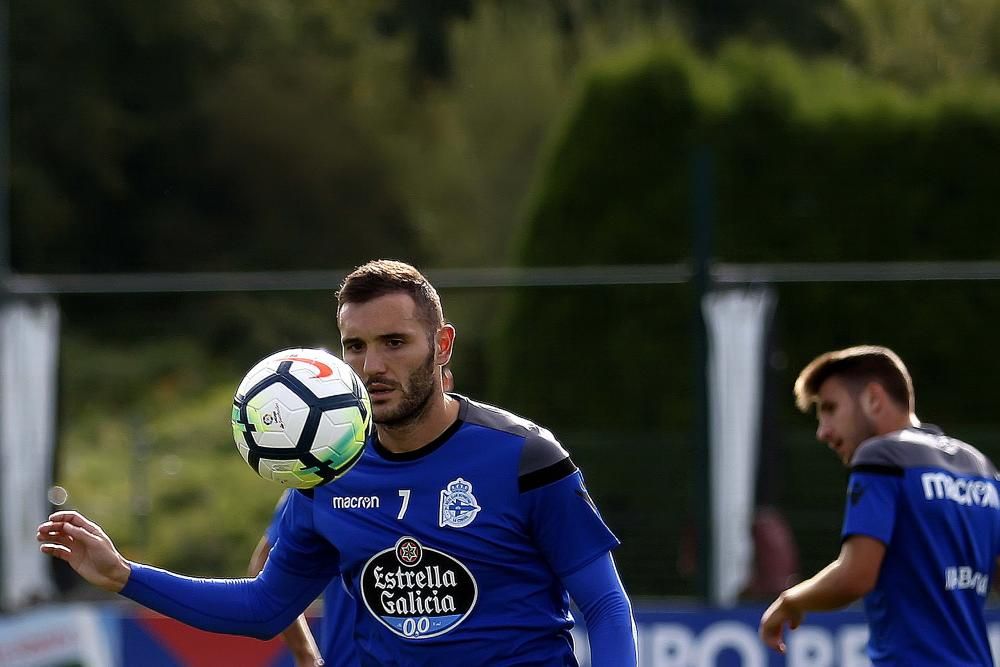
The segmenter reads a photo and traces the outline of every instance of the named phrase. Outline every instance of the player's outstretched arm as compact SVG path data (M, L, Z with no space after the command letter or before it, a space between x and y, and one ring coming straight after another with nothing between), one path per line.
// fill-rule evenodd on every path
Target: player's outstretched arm
M65 561L82 577L90 583L105 590L116 593L121 591L127 583L131 570L129 563L122 557L101 527L75 511L60 511L50 515L49 520L39 525L36 536L42 552Z
M759 634L763 642L776 651L785 653L786 647L783 637L785 625L794 630L799 626L807 612L831 610L845 606L864 596L874 588L885 553L886 546L880 541L866 535L851 535L843 543L839 557L811 578L784 591L769 607L762 616L759 628Z
M38 527L37 536L42 551L66 561L89 582L111 592L119 593L149 608L204 630L269 639L283 630L314 600L336 571L336 560L331 560L326 552L288 547L283 557L269 556L268 565L256 579L203 579L188 577L124 559L101 528L76 512L57 512ZM272 567L271 560L283 560L282 565ZM317 540L313 546L324 544Z

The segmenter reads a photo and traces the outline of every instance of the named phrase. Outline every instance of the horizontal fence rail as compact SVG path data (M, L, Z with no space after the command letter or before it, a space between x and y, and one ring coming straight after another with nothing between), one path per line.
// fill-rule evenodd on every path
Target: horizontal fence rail
M313 271L62 274L9 274L0 281L3 291L13 295L147 293L329 290L339 285L349 270L317 270ZM712 282L720 286L779 283L956 281L1000 281L1000 261L927 261L920 262L774 263L712 263L708 269ZM693 269L687 262L674 264L561 267L514 267L427 269L427 277L439 288L506 288L683 284L693 279Z

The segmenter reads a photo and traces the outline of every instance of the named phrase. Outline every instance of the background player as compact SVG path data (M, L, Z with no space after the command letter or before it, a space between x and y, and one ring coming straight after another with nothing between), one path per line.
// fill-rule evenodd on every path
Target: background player
M796 402L804 413L815 403L818 421L817 438L826 443L850 470L840 556L814 577L783 592L761 617L760 636L771 647L784 652L783 627L797 628L806 612L839 608L863 596L870 630L868 653L874 665L993 666L983 610L1000 547L1000 503L995 466L974 447L942 434L938 428L921 424L915 414L912 381L901 359L886 347L860 346L821 354L803 369L795 384Z
M445 322L436 290L414 267L399 262L375 261L349 274L338 294L338 319L345 359L367 384L377 431L357 466L337 483L291 494L263 572L253 580L192 579L125 560L101 528L76 512L57 512L37 530L42 551L63 559L91 583L125 595L160 612L208 630L269 637L285 629L332 577L340 572L358 601L355 638L362 665L574 665L568 595L572 596L586 619L593 667L631 667L637 662L632 612L609 551L619 544L605 525L584 486L580 472L549 431L507 412L443 391L441 369L451 358L456 329Z

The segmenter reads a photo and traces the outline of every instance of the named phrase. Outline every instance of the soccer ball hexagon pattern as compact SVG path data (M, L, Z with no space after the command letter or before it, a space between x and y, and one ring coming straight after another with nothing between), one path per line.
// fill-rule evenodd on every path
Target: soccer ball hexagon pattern
M310 488L333 481L349 471L362 455L372 427L371 403L363 383L346 363L323 349L297 348L277 352L260 361L245 375L234 396L232 419L234 439L243 458L261 477L293 488Z

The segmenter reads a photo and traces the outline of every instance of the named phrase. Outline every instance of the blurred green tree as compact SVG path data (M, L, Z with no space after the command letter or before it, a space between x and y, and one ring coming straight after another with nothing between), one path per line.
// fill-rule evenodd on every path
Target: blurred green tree
M846 51L874 75L920 89L944 82L997 77L1000 73L1000 0L928 0L924 2L907 2L903 0L841 0L841 10L831 16L831 24L839 29L844 41Z
M375 2L341 5L311 1L289 5L271 0L190 0L145 7L107 0L68 4L42 1L11 4L12 227L14 268L23 272L318 268L347 267L378 254L404 254L419 259L419 241L387 179L384 158L349 104L354 70L349 66L363 40L372 39Z
M1000 85L949 85L918 93L867 75L837 60L802 61L785 49L734 43L706 58L679 40L614 56L593 69L548 149L513 259L526 266L591 266L659 264L688 261L692 253L693 158L702 147L714 156L715 258L728 262L855 261L995 259L1000 237L995 220L995 172L1000 151ZM613 526L629 526L619 560L634 592L662 593L683 590L692 583L679 572L664 574L677 560L684 515L700 503L705 490L691 486L699 459L689 434L694 430L693 291L689 285L635 285L511 290L489 346L493 400L551 426L575 452L573 433L591 448L581 460L597 499L609 494L623 499L605 510ZM781 285L778 327L788 365L779 385L790 389L796 371L821 350L861 342L880 342L898 349L918 381L921 405L933 406L933 418L950 425L975 424L991 411L991 394L981 384L1000 373L1000 360L989 354L1000 298L993 285ZM825 474L810 489L800 483L789 507L809 507L822 483L828 492L842 480ZM941 376L944 358L962 391L931 380ZM789 400L781 401L782 416L791 424L802 425ZM633 517L656 512L658 529L650 532ZM817 531L805 511L793 518L796 529ZM609 473L616 466L640 469L617 477ZM819 566L810 547L805 568ZM662 479L651 488L636 480ZM669 442L669 457L659 450Z

